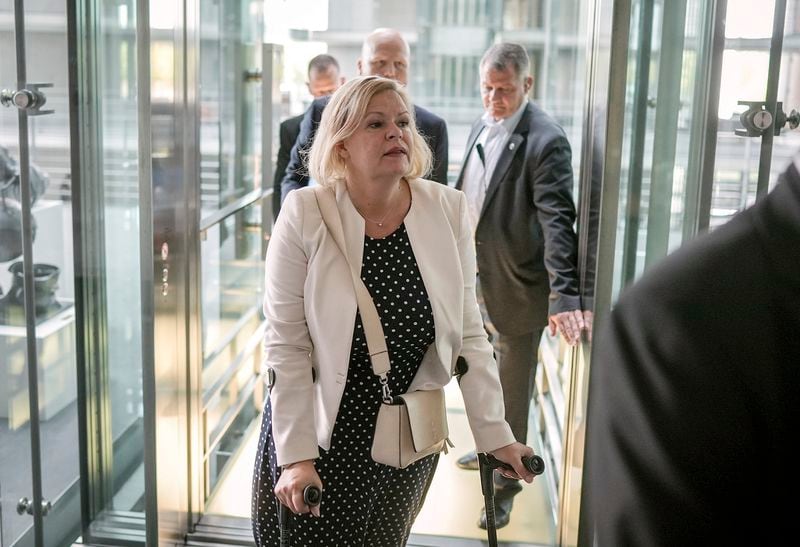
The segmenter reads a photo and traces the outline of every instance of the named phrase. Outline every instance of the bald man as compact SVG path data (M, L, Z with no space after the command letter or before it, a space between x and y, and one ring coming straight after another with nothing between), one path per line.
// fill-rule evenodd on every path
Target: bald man
M410 49L408 44L398 31L391 29L377 29L366 37L363 43L361 55L357 62L358 75L371 75L383 76L407 86L410 63ZM309 185L309 179L305 171L302 152L310 149L316 130L329 97L324 97L314 101L305 114L300 126L300 132L291 153L291 158L281 185L282 199L292 190ZM418 129L428 143L433 154L433 170L425 177L447 185L448 147L447 127L443 119L415 104L415 116Z

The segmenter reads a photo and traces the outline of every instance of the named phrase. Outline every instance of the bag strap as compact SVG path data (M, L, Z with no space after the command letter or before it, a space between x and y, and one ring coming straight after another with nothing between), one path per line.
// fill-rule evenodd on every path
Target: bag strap
M383 391L384 399L392 399L388 387L386 375L390 369L390 361L384 333L377 310L371 296L347 254L342 224L333 191L323 186L315 186L314 191L323 221L349 266L365 333L370 358L374 374L380 377Z

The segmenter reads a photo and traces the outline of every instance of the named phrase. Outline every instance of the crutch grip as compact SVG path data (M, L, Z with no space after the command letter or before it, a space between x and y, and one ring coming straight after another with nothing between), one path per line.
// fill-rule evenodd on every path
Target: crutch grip
M321 501L321 490L317 486L313 485L309 485L304 488L303 493L303 498L305 503L310 507L318 505Z
M522 463L528 471L535 475L539 475L543 473L545 469L545 462L541 457L537 455L527 456L522 458ZM489 466L493 469L502 468L509 471L513 471L513 468L509 465L499 460L490 454L486 454L486 459Z
M291 543L291 521L292 515L290 509L285 505L279 502L279 542L280 547L290 547ZM310 507L318 505L321 500L321 491L316 485L307 485L303 491L303 501Z

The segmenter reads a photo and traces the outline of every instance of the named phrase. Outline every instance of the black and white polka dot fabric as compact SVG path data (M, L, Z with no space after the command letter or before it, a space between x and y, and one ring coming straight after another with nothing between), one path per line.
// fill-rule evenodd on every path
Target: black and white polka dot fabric
M421 507L438 460L438 455L430 456L404 469L396 469L373 462L370 454L376 418L381 401L380 385L372 370L360 315L357 314L346 384L328 452L323 451L314 464L324 485L320 518L297 514L292 517L292 546L347 546L388 547L405 545L412 525ZM404 225L384 239L365 238L362 278L372 297L381 319L391 359L389 384L394 395L406 392L435 333L431 308ZM271 408L266 404L255 467L252 505L254 537L258 546L279 546L278 507L273 491L280 470L276 468L274 442L271 430Z

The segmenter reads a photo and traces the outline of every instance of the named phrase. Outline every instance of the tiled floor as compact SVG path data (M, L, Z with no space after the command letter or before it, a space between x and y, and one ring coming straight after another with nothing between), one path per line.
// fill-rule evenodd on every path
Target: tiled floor
M477 527L478 514L483 502L478 472L459 470L455 465L455 461L459 456L473 447L460 393L456 383L452 382L447 388L450 436L456 446L448 455L442 455L429 495L413 529L413 534L444 536L459 538L485 539L487 533ZM498 540L503 541L552 545L555 538L555 531L550 514L550 502L543 482L534 481L533 485L527 485L517 497L510 525L498 531ZM251 427L245 442L207 507L207 513L246 517L250 517L250 498L252 469L257 442L258 427Z

